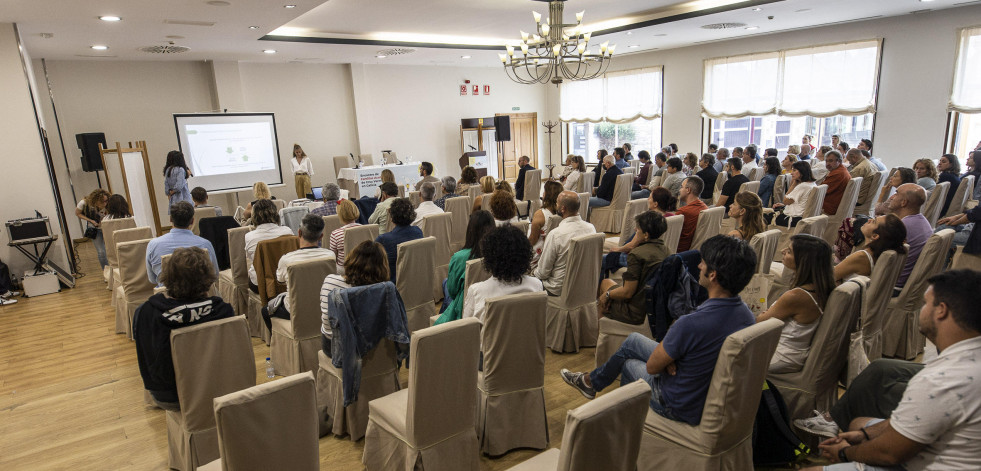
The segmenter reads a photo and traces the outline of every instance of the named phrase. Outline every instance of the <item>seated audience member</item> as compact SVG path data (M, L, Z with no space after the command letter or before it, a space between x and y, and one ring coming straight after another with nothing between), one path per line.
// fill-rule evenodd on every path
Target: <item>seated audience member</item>
M749 191L744 191L736 194L733 203L730 207L729 217L734 219L736 229L731 231L726 235L743 240L750 241L755 235L765 231L765 223L763 217L763 210L762 203L758 195Z
M736 146L732 150L732 157L740 159L740 161L743 161L743 155L744 149L741 147Z
M811 160L810 153L813 147L809 145L802 145L800 154L798 156L798 161L807 161Z
M724 183L715 206L724 206L727 214L735 195L739 190L741 185L749 181L748 177L742 174L743 163L741 158L731 157L727 162L726 170L728 174L728 178Z
M800 148L801 146L794 144L790 144L792 145L789 145L787 150L787 154L791 154L795 156L795 159L800 153Z
M322 199L324 204L311 210L310 213L321 217L330 216L336 214L340 198L340 189L338 185L334 183L327 183L322 186Z
M725 166L727 162L730 157L730 151L726 148L720 148L716 153L715 165L714 166L717 172L722 173L725 171Z
M524 195L525 177L527 171L536 169L530 165L530 158L527 156L523 156L518 159L519 172L515 182L515 198L520 201L525 201Z
M681 159L677 157L673 157L667 160L666 171L660 184L663 187L669 190L673 196L678 196L682 182L686 177L682 170L683 164Z
M561 295L563 285L567 277L567 255L573 239L585 235L594 234L596 231L593 225L582 220L579 215L580 203L577 195L570 191L565 191L558 195L556 206L557 214L561 215L562 219L558 226L551 229L547 238L541 237L545 239L540 257L534 271L534 275L542 281L545 290L552 296L557 296Z
M846 156L848 151L850 150L850 146L847 142L841 141L835 146L835 150L837 150L841 155Z
M432 201L435 195L435 185L427 182L421 186L420 195L421 202L417 208L415 208L416 218L412 223L413 226L419 226L425 216L432 214L441 214L445 212Z
M684 220L677 250L678 253L686 251L690 249L692 244L697 225L699 214L709 208L698 197L703 187L703 182L696 176L692 176L684 180L680 193L678 214L684 215Z
M493 176L488 175L481 178L480 180L481 194L475 197L471 211L472 213L482 209L483 200L484 196L488 195L493 193L496 187L496 183Z
M799 221L803 218L806 207L811 196L811 190L815 188L814 178L813 178L809 164L798 161L793 166L793 170L791 174L791 181L789 190L782 203L774 203L773 208L780 212L776 215L775 224L784 227L795 227Z
M386 233L388 229L389 213L390 207L398 197L399 191L395 183L385 182L380 185L381 195L380 201L376 206L374 211L368 219L368 224L377 224L379 227L379 233L382 234Z
M778 157L779 151L775 148L766 148L764 152L763 159L770 157Z
M329 236L329 248L335 255L336 267L336 273L343 275L345 263L344 235L345 229L361 226L356 222L360 216L360 211L354 203L348 200L342 200L337 207L337 214L342 224L342 226L332 231Z
M253 207L253 220L254 230L245 233L245 242L250 288L254 293L258 293L258 281L254 266L254 259L257 248L259 242L274 239L286 235L293 235L292 230L288 227L280 225L280 218L275 205L269 200L258 200Z
M797 154L787 153L781 163L782 165L782 170L781 174L790 174L792 171L793 164L799 160Z
M624 159L625 153L623 147L616 147L614 151L613 155L615 159L615 165L621 170L631 165Z
M457 194L456 181L452 176L446 176L441 179L441 181L443 196L435 200L434 203L438 208L444 211L446 210L445 205L447 199L457 197L462 195Z
M836 149L838 145L841 141L840 136L837 134L832 134L831 139L831 147Z
M981 199L981 165L976 164L977 159L981 159L981 151L970 151L968 154L965 164L967 172L960 176L962 179L968 176L975 176L975 184L974 188L970 189L971 195L971 199Z
M824 214L831 215L835 215L851 176L847 170L841 164L841 156L835 152L832 151L825 156L825 164L828 172L822 184L827 185L826 195L823 204L822 210Z
M650 160L650 154L646 151L640 151L638 155L640 162L640 172L634 179L632 191L639 191L645 187L653 165Z
M763 160L763 168L764 174L760 181L760 186L758 192L761 202L764 207L772 207L773 201L772 201L775 189L776 181L776 177L781 174L782 168L779 161L776 157L768 156Z
M398 245L405 242L423 238L423 234L421 228L410 225L416 217L416 213L408 199L404 198L393 198L389 211L392 222L394 226L392 230L378 236L376 242L381 243L387 254L390 269L391 281L396 283Z
M666 162L668 158L669 153L665 153L662 149L662 152L655 153L652 171L655 171L654 176L662 176L665 170L666 166Z
M668 147L671 151L670 156L673 157L677 155L679 150L678 144L674 143L670 143L669 142Z
M632 148L631 144L625 142L622 146L625 152L624 158L626 161L630 161L634 159L632 152L631 153Z
M690 152L685 155L683 162L683 169L682 171L686 177L693 175L700 170L699 163L699 157L694 153Z
M981 352L981 312L975 305L975 288L981 284L981 273L969 270L951 270L930 277L919 317L919 329L937 348L940 356L921 365L892 360L877 360L860 374L830 412L835 421L842 420L842 432L820 444L822 457L833 462L832 466L807 468L811 471L827 470L839 471L881 469L914 470L948 469L964 470L981 468L981 456L976 449L976 437L981 435L981 409L975 379L981 374L981 367L976 359ZM833 435L837 426L817 416L806 425L824 435ZM818 429L815 418L829 426Z
M311 214L307 214L302 220L301 225L298 230L299 248L282 256L279 261L276 272L276 278L278 282L288 286L289 280L288 267L291 263L314 259L319 257L336 255L331 250L319 247L325 225L323 217ZM271 317L290 319L291 307L288 292L283 292L269 300L266 306L262 307L261 314L267 328L272 332Z
M960 165L957 156L953 154L944 154L939 160L937 167L939 172L938 179L938 183L948 182L949 186L943 205L939 214L942 216L946 214L960 184Z
M216 216L223 216L221 207L208 204L209 198L207 190L202 187L196 187L191 190L191 196L194 203L194 208L215 208Z
M456 182L456 193L459 195L464 196L468 195L469 188L472 186L479 185L478 179L478 175L474 167L468 165L462 169L460 180Z
M275 196L272 196L267 184L261 181L254 183L253 188L254 200L249 203L244 212L244 218L248 219L252 217L253 207L259 200L276 200Z
M834 280L843 280L855 275L871 276L875 263L883 252L887 250L893 250L900 254L906 254L904 243L906 236L906 227L896 215L888 214L870 219L860 227L866 242L865 248L854 252L834 267Z
M109 220L127 218L132 216L129 205L125 198L121 195L117 194L112 194L107 201L105 209L106 214L102 221Z
M332 331L328 315L329 296L333 290L361 286L365 286L389 281L391 272L395 271L390 267L384 248L380 243L369 241L363 241L355 247L345 260L345 269L343 274L330 274L324 279L320 294L320 301L322 316L322 349L328 358L332 357L331 345Z
M822 181L828 173L825 161L827 155L833 150L831 146L822 146L817 149L815 158L811 159L808 161L812 168L812 172L817 181ZM839 162L843 161L843 156L839 153Z
M833 275L831 246L821 238L805 234L799 234L792 237L790 245L783 250L783 264L789 269L794 270L794 277L790 289L782 295L764 312L757 317L757 323L773 317L785 322L777 347L768 367L768 373L789 373L801 370L810 350L813 337L827 303L828 298L836 286Z
M924 158L916 160L913 169L917 175L917 184L929 191L935 187L939 176L936 167L931 159Z
M501 189L496 190L491 196L490 211L494 218L497 226L513 224L518 222L517 207L511 192L507 191L507 187L501 186Z
M597 152L597 163L592 170L594 172L593 185L594 188L600 184L601 180L602 169L604 168L604 161L608 153L605 149L599 149Z
M637 333L631 333L606 363L588 373L574 373L562 368L560 372L561 378L590 400L620 376L622 385L641 379L647 382L653 390L650 405L652 411L669 419L693 425L699 424L716 362L723 343L730 334L754 324L753 314L738 295L749 282L755 272L756 255L747 242L720 235L706 240L701 253L699 284L707 289L710 297L694 311L675 320L661 344Z
M583 175L587 170L582 156L574 155L570 155L567 159L564 174L560 177L564 190L579 192L579 183ZM587 188L583 188L584 193L591 190ZM641 151L642 153L646 153L646 151Z
M493 217L488 211L478 210L470 215L464 246L451 257L448 268L448 276L444 284L444 309L434 325L461 319L463 310L464 292L467 261L483 258L480 248L480 243L485 235L496 227Z
M718 144L714 143L710 143L712 144L709 144L707 152L710 153L715 154L719 149Z
M663 216L654 211L648 211L635 216L636 231L633 238L637 241L636 245L627 255L627 270L623 275L623 285L619 286L611 279L601 279L598 295L598 317L607 317L620 322L637 325L647 320L646 297L643 285L669 253L664 243L660 238L667 229L667 224Z
M804 148L807 148L807 152L809 153L809 151L814 150L815 147L811 144L812 136L807 134L806 134L802 137L801 152L804 153Z
M559 214L557 207L557 202L559 194L563 192L562 185L555 181L546 181L544 185L544 190L542 198L542 207L535 212L531 218L529 229L528 238L533 248L532 270L536 269L538 261L541 256L545 242L545 234L553 228L548 226L551 215Z
M963 213L956 216L946 217L939 220L937 229L938 231L946 228L951 228L957 231L953 239L953 247L964 246L964 253L971 254L981 254L981 230L976 230L981 225L977 224L981 218L981 206L975 206L975 207Z
M439 183L439 179L432 175L434 171L433 165L429 162L422 162L419 166L419 174L421 178L415 185L415 191L421 191L421 188L424 183L432 183L434 184Z
M589 208L598 207L605 207L611 204L614 194L617 177L623 173L621 169L615 165L613 156L606 155L603 160L602 164L606 170L599 186L596 190L595 195L589 198L588 204Z
M741 171L741 173L749 177L752 171L753 170L759 167L756 160L757 154L757 146L751 144L744 148L742 154L743 165Z
M867 158L874 167L879 171L885 171L888 169L881 160L877 158L872 155L872 141L869 139L861 139L859 143L856 147L857 149L868 152L869 154Z
M139 368L145 389L149 392L157 406L166 410L179 411L180 407L171 349L170 337L172 330L235 316L233 308L219 297L209 297L209 292L218 276L213 263L203 249L195 247L182 247L174 250L166 263L160 280L166 288L166 293L154 294L136 310L133 321L133 332ZM190 207L189 203L183 201L172 206L176 207L182 203Z
M910 246L904 267L897 281L896 288L897 292L902 289L911 273L920 254L928 239L933 233L931 225L921 212L922 206L926 200L926 192L916 184L904 184L897 189L897 193L891 200L889 210L901 219L906 228L906 243Z
M603 256L601 272L601 279L609 278L609 274L627 266L627 256L631 250L639 245L640 241L635 232L625 241L620 241L623 245L612 248L609 253ZM666 189L662 187L656 187L651 193L648 199L648 210L656 212L664 217L673 216L677 206L677 199Z
M149 281L158 286L163 286L159 278L161 271L161 261L163 256L173 253L176 249L184 247L198 247L206 250L212 263L216 275L219 271L215 250L209 240L193 234L190 228L194 219L194 210L190 203L182 200L170 207L170 218L173 227L169 232L153 239L147 244L146 259L146 267Z
M462 318L474 317L483 322L487 300L496 297L529 292L538 292L544 289L541 280L526 274L530 268L531 254L531 246L526 236L516 227L508 225L492 229L481 240L481 249L484 268L492 275L490 279L471 285L465 296Z
M706 204L711 204L713 196L715 184L719 173L715 168L715 157L712 153L707 153L702 155L698 163L701 169L695 175L702 179L704 187L699 196Z
M877 200L877 203L874 209L876 215L883 215L889 213L889 203L899 186L908 183L916 183L916 173L911 169L903 167L897 167L889 177L886 183L881 190Z

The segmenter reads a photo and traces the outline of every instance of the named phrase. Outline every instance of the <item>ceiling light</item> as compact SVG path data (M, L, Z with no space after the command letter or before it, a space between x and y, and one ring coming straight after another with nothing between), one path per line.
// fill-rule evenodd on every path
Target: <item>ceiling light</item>
M930 2L934 0L932 0L919 0L922 2Z
M91 49L96 50L106 50L110 47L103 45L93 45L92 44Z
M656 34L653 36L658 37L663 37L668 35L665 33L659 33L661 34Z
M465 55L460 57L463 59L469 59L472 57L469 55Z
M632 31L628 31L627 30L626 35L632 35L633 33Z
M249 29L255 30L259 29L259 26L249 26Z
M285 8L289 9L296 8L296 5L294 4L286 4L288 5L284 5L284 9Z
M762 11L762 8L756 7L757 8L753 8L752 11Z
M805 9L801 9L794 11L799 13L811 11L811 9L809 8L803 8Z
M99 19L103 21L112 22L116 22L121 21L121 18L117 16L100 16Z
M745 28L747 30L755 30L759 28L758 26L750 26Z
M263 50L263 53L268 54L274 54L278 51L270 49L269 49L265 50Z
M641 46L637 45L629 45L628 48L638 48Z
M377 55L374 57L379 58L384 58L387 56L383 55Z
M230 2L222 0L211 0L206 2L208 5L215 6L230 6L231 4Z

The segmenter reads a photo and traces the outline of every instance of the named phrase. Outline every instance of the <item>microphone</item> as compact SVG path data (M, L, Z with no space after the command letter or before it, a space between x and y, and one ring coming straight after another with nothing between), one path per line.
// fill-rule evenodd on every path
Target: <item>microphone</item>
M354 168L359 168L359 166L357 160L354 159L353 153L349 153L350 156L352 160L352 164L353 162L355 166Z
M474 146L470 145L468 145L469 148L474 151L478 151L477 150Z

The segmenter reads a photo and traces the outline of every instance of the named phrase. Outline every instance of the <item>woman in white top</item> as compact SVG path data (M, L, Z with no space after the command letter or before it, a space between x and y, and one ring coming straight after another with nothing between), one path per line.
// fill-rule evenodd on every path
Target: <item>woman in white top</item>
M563 191L562 185L554 181L546 181L544 188L544 193L542 199L542 208L536 211L531 220L529 228L528 239L532 246L533 250L533 257L531 263L531 268L534 269L537 265L538 259L540 258L545 239L545 234L550 228L548 224L551 216L558 213L556 207L558 195Z
M336 268L336 272L339 276L344 274L345 266L344 235L345 229L356 227L360 225L356 222L360 215L360 211L354 203L349 200L341 200L337 207L337 214L342 224L341 227L332 231L329 236L329 249L335 253Z
M462 318L475 317L483 323L487 299L513 294L544 291L542 281L537 278L526 275L530 268L532 249L527 237L517 227L506 225L492 230L486 234L481 242L484 268L492 275L491 279L471 285L465 296Z
M93 191L82 200L78 202L75 213L79 219L86 222L86 227L85 236L93 240L100 266L104 269L108 264L105 245L101 227L101 222L106 215L106 206L111 195L105 190L100 188Z
M389 281L390 275L388 260L384 247L379 243L371 241L363 241L352 250L345 260L345 271L343 275L337 274L330 274L324 280L320 294L320 302L322 314L322 349L328 357L332 357L331 346L332 333L328 313L329 296L333 290L360 286L364 286Z
M860 227L865 238L866 246L848 256L834 267L834 279L840 281L856 275L871 276L875 263L883 252L887 250L893 250L900 254L906 254L904 243L907 232L902 220L892 213L870 219Z
M294 175L296 192L298 199L306 198L308 194L312 193L311 178L314 174L312 163L299 144L294 144L293 149L293 156L291 160L292 171Z
M777 203L773 205L774 209L784 208L782 212L776 216L776 224L785 227L794 227L801 220L811 194L811 190L815 187L814 179L809 163L802 161L798 161L793 164L791 173L792 179L789 192L785 197L782 203Z
M295 235L289 227L281 226L278 211L272 200L262 199L254 203L252 216L255 229L245 234L245 244L250 284L250 289L258 295L258 286L257 275L253 264L256 250L259 242L276 238L285 235Z
M579 192L579 183L586 168L583 157L576 155L569 155L566 161L566 169L560 179L564 190Z
M775 317L785 322L776 350L772 358L768 369L768 373L786 373L798 371L802 368L810 350L813 337L829 297L835 287L832 265L832 247L820 238L805 234L800 234L792 237L790 246L783 250L783 264L789 269L796 270L791 289L786 292L765 311L757 317L757 323Z

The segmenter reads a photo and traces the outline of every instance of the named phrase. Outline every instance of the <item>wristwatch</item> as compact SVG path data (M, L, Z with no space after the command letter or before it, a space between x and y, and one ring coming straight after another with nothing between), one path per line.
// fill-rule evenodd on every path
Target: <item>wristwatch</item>
M607 290L605 293L607 300L609 300L611 299L610 292L612 290Z
M838 458L840 463L850 462L846 454L846 450L851 447L843 447L845 448L841 448L838 452Z

